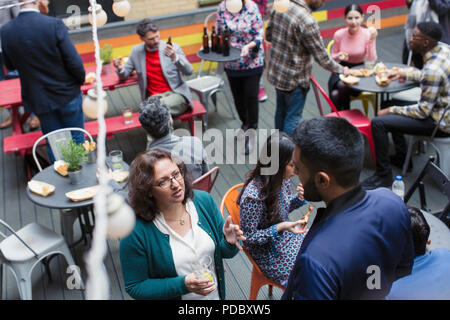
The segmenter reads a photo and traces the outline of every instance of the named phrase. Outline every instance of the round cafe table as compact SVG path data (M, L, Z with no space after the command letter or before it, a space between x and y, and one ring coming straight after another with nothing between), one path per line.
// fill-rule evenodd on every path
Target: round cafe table
M229 62L234 61L239 59L240 57L241 50L236 48L230 47L230 52L229 56L225 56L221 53L218 53L210 51L209 53L205 53L201 50L197 53L198 57L204 60L216 62Z
M71 248L83 240L87 244L86 234L92 235L92 231L94 226L94 217L92 207L94 200L93 198L84 201L76 202L70 200L65 194L68 192L84 188L94 186L99 184L97 177L97 167L96 163L83 163L82 180L79 184L74 185L70 183L68 175L65 177L56 172L52 165L44 169L31 179L34 180L45 182L55 186L55 190L53 194L44 197L31 192L27 185L26 191L27 197L34 203L40 206L53 209L59 209L72 210L77 213L82 231L82 237L73 243L73 224L62 227L62 233L68 242ZM110 180L109 185L115 190L120 190L125 182L119 184L115 180ZM128 170L128 165L123 161L123 170Z
M357 90L362 91L372 92L376 94L376 107L378 111L378 101L382 102L389 99L389 94L413 88L419 86L419 82L407 81L397 81L399 80L392 81L386 86L380 86L376 83L375 78L374 74L369 77L359 77L360 81L354 85L346 85L352 88ZM384 63L388 69L392 69L394 67L404 68L408 68L409 66L403 64L393 63ZM364 67L360 66L357 66L350 69L358 70ZM387 95L386 100L384 97L385 93Z

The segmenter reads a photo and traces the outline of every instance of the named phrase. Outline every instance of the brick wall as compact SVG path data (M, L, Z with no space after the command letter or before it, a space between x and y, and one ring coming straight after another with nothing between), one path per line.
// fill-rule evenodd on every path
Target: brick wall
M129 0L132 7L129 15L124 18L127 20L141 19L142 18L156 16L169 14L192 10L199 9L198 0Z

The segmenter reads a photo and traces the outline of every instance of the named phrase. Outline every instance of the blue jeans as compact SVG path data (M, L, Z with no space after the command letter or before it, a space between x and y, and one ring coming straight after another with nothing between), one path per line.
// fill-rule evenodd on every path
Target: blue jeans
M298 87L291 91L283 91L276 88L276 100L275 123L275 128L285 132L289 135L292 135L295 128L300 121L306 100L307 90L300 87Z
M44 134L51 132L58 129L73 127L84 128L84 115L82 111L82 95L81 92L78 96L71 101L65 106L47 113L37 115L41 124L41 129ZM77 131L72 132L72 136L75 142L79 144L84 142L85 138L83 132ZM51 161L52 163L54 160L53 154L51 151L50 146L48 149Z

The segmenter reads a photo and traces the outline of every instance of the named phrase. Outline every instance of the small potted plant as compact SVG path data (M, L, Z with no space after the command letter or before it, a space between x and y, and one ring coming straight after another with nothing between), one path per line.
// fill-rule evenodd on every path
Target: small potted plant
M112 45L110 44L105 44L104 46L100 48L100 58L102 61L102 72L103 74L107 74L110 73L111 69L112 51Z
M64 145L61 145L61 154L63 159L68 165L68 172L71 184L77 184L81 182L82 174L82 163L88 161L87 152L82 144L78 144L71 138L68 143Z

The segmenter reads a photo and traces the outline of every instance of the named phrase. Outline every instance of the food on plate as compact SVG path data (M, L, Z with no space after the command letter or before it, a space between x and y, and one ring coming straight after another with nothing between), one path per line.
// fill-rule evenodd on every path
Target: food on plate
M350 72L352 76L363 77L370 77L373 73L375 71L363 68L359 68L361 69L351 69Z
M28 183L29 190L36 194L45 197L51 194L55 191L55 186L52 185L41 181L35 180L30 180Z
M85 79L85 83L87 84L91 84L95 82L96 78L96 74L94 72L90 72L86 75Z
M58 160L54 162L54 168L57 172L63 176L67 176L68 174L68 170L69 164L62 160Z
M83 144L84 149L88 152L95 150L96 147L96 143L94 141L90 142L91 141L86 140Z
M113 171L111 174L113 179L117 182L120 183L124 181L128 178L129 174L129 171Z
M357 77L350 75L348 76L344 76L342 73L339 77L341 81L342 81L346 84L351 85L353 85L359 82L360 79Z
M75 202L78 202L87 200L93 198L97 192L100 185L96 185L96 186L89 187L76 190L65 193L66 197Z
M387 86L390 82L391 81L388 77L386 72L384 73L378 74L375 76L375 80L378 85L381 86Z
M380 62L376 64L374 68L374 72L377 74L382 73L387 71L387 68L383 62Z

